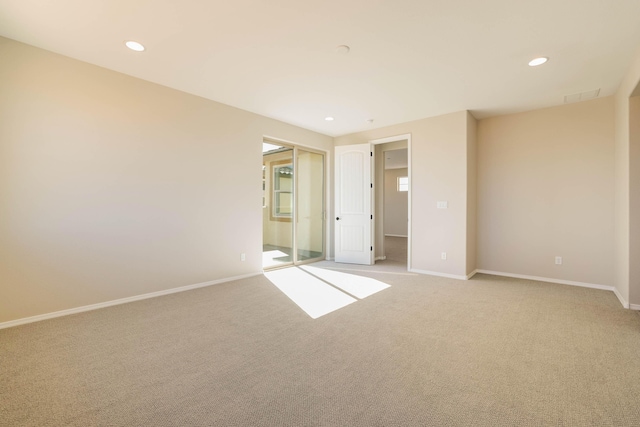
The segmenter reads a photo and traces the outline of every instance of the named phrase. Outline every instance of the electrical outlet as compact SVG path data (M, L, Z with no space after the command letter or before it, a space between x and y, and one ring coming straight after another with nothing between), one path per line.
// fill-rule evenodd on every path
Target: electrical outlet
M442 252L441 254L441 258L442 260L446 260L447 258L447 254L446 252Z
M240 258L241 261L246 261L246 257L245 253L241 253Z
M555 259L555 264L558 265L562 265L563 261L561 256L556 256Z

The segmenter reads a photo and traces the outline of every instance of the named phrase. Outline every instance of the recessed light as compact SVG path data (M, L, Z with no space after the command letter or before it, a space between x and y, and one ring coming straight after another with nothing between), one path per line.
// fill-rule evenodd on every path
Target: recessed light
M129 49L139 52L141 52L145 50L145 48L141 43L134 41L126 41L125 44Z
M532 60L527 64L532 67L544 64L545 63L549 60L548 59L547 57L539 57Z
M335 52L341 54L348 54L350 51L350 47L346 45L340 45L336 47Z
M333 117L327 116L329 117L325 117L325 121L333 121L334 119Z

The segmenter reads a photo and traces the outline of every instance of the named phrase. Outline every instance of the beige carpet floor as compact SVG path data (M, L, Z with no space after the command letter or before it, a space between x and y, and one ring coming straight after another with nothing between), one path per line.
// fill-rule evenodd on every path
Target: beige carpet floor
M383 270L356 273L383 281L392 286L314 321L263 276L22 326L0 331L0 426L511 426L638 426L640 422L640 314L622 308L612 292L483 275L464 281Z

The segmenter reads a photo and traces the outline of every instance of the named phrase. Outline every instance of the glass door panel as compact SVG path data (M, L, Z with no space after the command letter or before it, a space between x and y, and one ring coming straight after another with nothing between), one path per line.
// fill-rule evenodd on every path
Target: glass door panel
M296 262L322 258L324 254L324 232L325 228L324 221L324 155L318 153L297 149L297 161L296 176L297 180L296 197L296 206L297 214L296 229L297 257Z
M281 146L276 146L269 144L264 144L268 145L263 149L263 268L268 269L290 264L294 262L293 256L294 252L293 222L294 202L294 186L293 149Z

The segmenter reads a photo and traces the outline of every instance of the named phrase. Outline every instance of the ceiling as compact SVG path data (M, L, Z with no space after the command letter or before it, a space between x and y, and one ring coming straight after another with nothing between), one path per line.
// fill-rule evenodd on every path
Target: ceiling
M478 118L563 104L564 96L600 88L600 97L613 95L640 44L640 0L539 0L526 2L510 0L327 0L320 2L293 0L178 1L172 0L3 0L0 4L0 34L5 37L332 136L468 109ZM146 52L136 53L125 48L124 40L135 40L147 46ZM549 56L549 63L533 68L526 64L536 56ZM335 51L340 44L352 48L348 54ZM330 122L323 120L327 115L336 118Z

